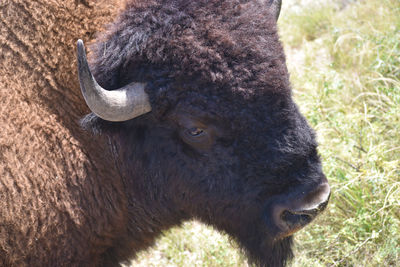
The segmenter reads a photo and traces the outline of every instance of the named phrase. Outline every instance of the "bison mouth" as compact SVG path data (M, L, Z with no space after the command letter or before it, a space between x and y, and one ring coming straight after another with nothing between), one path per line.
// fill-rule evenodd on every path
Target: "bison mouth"
M274 197L268 201L263 210L262 219L256 223L249 223L247 229L243 229L239 238L239 242L243 247L247 253L250 262L258 266L283 266L293 257L292 248L293 239L292 235L314 220L327 206L330 196L330 188L326 181L316 186L306 188L304 187L299 189L294 192L282 194Z
M283 210L280 214L280 223L284 223L284 227L280 227L281 231L277 232L275 239L280 239L284 237L289 236L293 234L314 220L326 207L328 203L330 196L329 195L327 200L319 204L316 208L308 210L297 211L293 210ZM286 230L282 231L282 228Z

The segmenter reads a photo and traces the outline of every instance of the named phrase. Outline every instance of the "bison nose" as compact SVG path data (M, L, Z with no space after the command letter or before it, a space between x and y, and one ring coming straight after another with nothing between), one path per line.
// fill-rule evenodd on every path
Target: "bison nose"
M272 227L274 237L279 239L291 235L302 228L309 223L319 214L325 209L328 203L330 195L330 188L329 183L325 182L309 190L301 190L294 194L285 198L281 197L269 205L270 211L270 223L275 227Z

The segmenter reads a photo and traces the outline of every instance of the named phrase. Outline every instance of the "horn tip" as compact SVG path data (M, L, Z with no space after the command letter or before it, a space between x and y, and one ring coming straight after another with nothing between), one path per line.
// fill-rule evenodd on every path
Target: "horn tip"
M86 56L84 42L80 39L78 39L77 43L77 47L78 61L85 60L86 60Z
M78 51L82 52L83 50L84 52L85 48L83 40L79 39L78 38L77 45Z

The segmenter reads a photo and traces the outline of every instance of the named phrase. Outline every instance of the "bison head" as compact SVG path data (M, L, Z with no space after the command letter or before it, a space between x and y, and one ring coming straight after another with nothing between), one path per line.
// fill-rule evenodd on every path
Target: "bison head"
M133 1L105 35L93 46L94 58L92 63L93 77L89 69L82 41L78 41L78 56L80 83L86 102L93 112L83 120L84 126L109 137L114 159L125 185L130 207L131 236L136 239L145 232L157 232L189 218L196 218L225 232L236 238L249 254L249 258L260 265L281 266L291 255L291 235L314 219L317 214L324 209L329 199L330 189L322 170L314 134L292 99L284 53L277 34L276 23L280 8L280 1L204 1L166 1Z

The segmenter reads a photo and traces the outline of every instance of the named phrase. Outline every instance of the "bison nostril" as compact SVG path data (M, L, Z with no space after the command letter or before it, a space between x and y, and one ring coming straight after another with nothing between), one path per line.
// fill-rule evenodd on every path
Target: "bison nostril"
M315 187L302 189L288 194L284 194L276 196L276 199L270 202L266 206L266 221L269 228L269 232L273 235L275 239L280 239L291 235L308 224L319 214L326 208L330 197L330 187L326 182Z
M330 194L327 199L323 202L319 204L316 208L307 210L286 210L282 211L281 215L280 217L282 221L286 223L288 227L291 227L304 226L309 223L321 212L325 209L328 203Z
M324 210L326 208L330 198L331 193L330 195L330 192L326 200L326 201L323 202L319 204L317 208L318 212L320 212Z
M284 221L290 229L291 228L297 227L299 226L303 226L311 222L315 216L314 214L314 216L310 214L304 213L294 213L287 210L284 210L281 216L282 221Z

